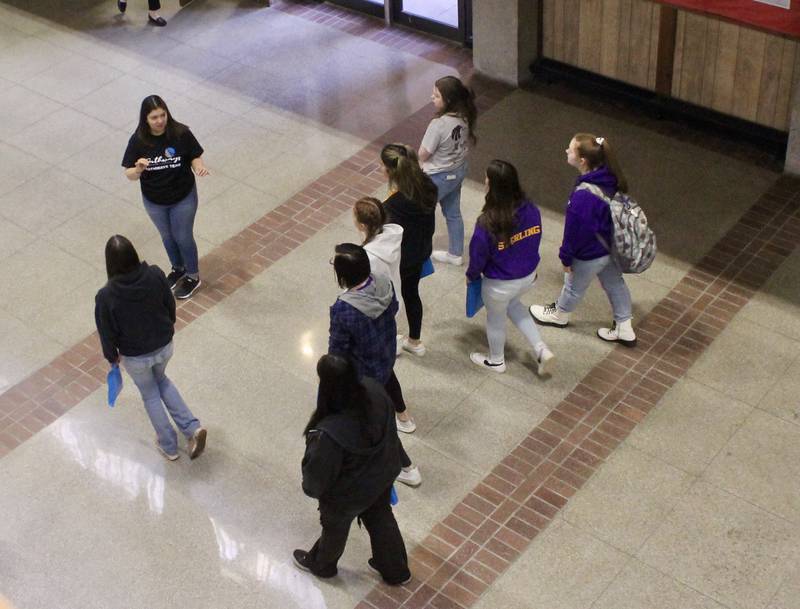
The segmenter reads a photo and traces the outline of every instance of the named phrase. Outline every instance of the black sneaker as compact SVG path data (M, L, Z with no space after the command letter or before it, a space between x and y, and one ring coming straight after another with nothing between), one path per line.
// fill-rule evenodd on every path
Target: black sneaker
M201 286L201 279L194 279L185 274L178 282L174 291L175 298L180 299L187 299Z
M292 555L294 564L301 570L309 572L318 577L325 579L333 577L337 574L337 570L335 568L332 573L321 574L313 570L311 564L312 563L309 552L299 549L294 550Z
M396 582L390 582L384 579L384 582L388 585L395 586L399 586L404 585L408 583L412 580L412 576L409 571L408 577L402 581ZM373 557L368 560L368 566L372 571L378 575L383 579L383 576L375 564Z
M126 11L127 5L127 1L119 0L117 0L117 5L119 12L124 14Z
M177 270L173 267L171 271L167 276L167 279L170 289L174 289L177 283L185 274L185 269Z

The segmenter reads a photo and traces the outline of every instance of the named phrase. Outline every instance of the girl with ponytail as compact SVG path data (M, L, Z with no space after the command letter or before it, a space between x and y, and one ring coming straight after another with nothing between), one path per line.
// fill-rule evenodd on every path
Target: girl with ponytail
M389 221L398 224L403 228L400 265L400 285L409 327L408 337L398 337L398 351L405 351L418 356L423 356L427 350L421 340L423 308L418 289L423 263L431 256L433 235L435 228L435 209L437 197L437 190L433 180L422 171L416 154L411 147L401 144L387 144L381 151L381 162L388 182L389 196L383 204Z
M609 206L604 197L612 197L618 191L627 192L628 184L609 140L589 133L577 133L566 150L567 162L580 173L567 205L563 240L558 254L564 268L564 284L557 301L547 305L532 305L529 312L539 324L565 328L569 321L569 316L579 304L592 280L597 277L612 306L613 320L610 328L601 328L596 332L601 339L633 347L636 343L636 336L632 328L632 306L630 293L619 268L610 255L609 247L613 242L614 228Z
M474 92L453 75L437 79L433 88L432 98L436 111L436 116L429 124L419 149L419 158L426 174L430 176L438 189L438 197L447 226L448 236L448 251L437 250L431 255L434 260L456 265L463 264L464 234L464 225L460 209L461 187L467 171L467 157L470 145L477 141L475 133L477 115Z

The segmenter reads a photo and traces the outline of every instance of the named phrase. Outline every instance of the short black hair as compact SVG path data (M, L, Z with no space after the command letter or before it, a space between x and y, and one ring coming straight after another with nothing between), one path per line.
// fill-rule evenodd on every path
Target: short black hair
M358 285L363 282L369 277L371 270L369 259L367 253L362 246L351 243L343 243L335 246L335 255L333 260L333 264L338 284L341 288L348 289Z
M126 237L119 235L114 235L107 241L105 249L105 256L107 275L109 279L120 275L124 275L131 272L140 266L141 263L138 254L133 245Z

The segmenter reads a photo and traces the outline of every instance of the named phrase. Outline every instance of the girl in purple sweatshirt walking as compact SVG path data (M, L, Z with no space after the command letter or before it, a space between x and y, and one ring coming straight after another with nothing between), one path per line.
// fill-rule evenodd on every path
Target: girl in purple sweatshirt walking
M538 366L537 373L543 376L555 357L542 340L538 329L520 301L521 295L530 290L535 283L541 237L541 216L537 207L527 199L521 188L515 167L506 161L494 160L487 167L485 204L479 217L469 247L470 263L466 273L468 280L474 281L482 277L481 296L487 311L487 323L486 330L489 347L489 354L473 352L469 357L476 365L500 373L505 372L504 349L506 335L505 324L507 315L533 347Z
M627 182L608 140L591 134L579 133L574 136L566 150L567 162L578 170L580 174L567 205L563 240L559 253L564 270L564 284L557 301L548 305L532 305L529 312L539 324L565 328L568 324L570 314L577 307L594 277L598 278L611 303L613 314L613 321L610 328L601 328L596 332L601 339L633 347L636 343L636 337L631 325L632 313L631 297L621 271L611 257L607 246L613 242L613 223L607 202L592 191L598 189L611 198L617 191L627 192Z

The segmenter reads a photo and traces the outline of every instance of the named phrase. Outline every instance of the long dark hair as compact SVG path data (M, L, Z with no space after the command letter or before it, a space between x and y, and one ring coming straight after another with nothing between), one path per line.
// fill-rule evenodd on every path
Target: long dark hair
M594 170L602 166L606 166L611 173L617 178L617 189L624 193L628 192L628 183L620 164L614 149L607 138L602 138L590 133L579 133L574 136L577 145L577 149L579 157L585 159L590 170Z
M114 235L108 239L105 248L105 258L107 274L108 279L127 274L138 268L141 263L138 254L133 245L126 237L119 235Z
M492 160L487 167L486 174L489 183L489 187L478 223L488 231L498 242L508 245L515 226L515 215L517 210L526 197L520 185L518 173L515 167L510 163L500 160Z
M473 144L477 142L476 128L477 118L477 109L475 103L475 92L464 85L461 80L454 76L445 76L435 81L435 86L442 98L445 106L437 115L441 116L447 114L455 114L467 122L469 129L469 139Z
M388 174L390 186L418 205L425 211L434 211L438 198L438 189L430 177L421 170L416 150L404 144L386 144L381 151L381 160Z
M386 213L380 201L373 197L362 197L355 202L354 207L354 216L357 222L363 225L367 233L362 246L372 241L376 236L382 232L383 226L386 222Z
M153 136L147 121L147 116L154 110L160 109L165 111L167 118L165 133L168 139L172 139L178 136L187 130L187 126L174 120L172 115L163 99L157 95L151 95L143 99L141 104L139 121L136 132L138 138L145 143L153 143Z
M319 384L316 407L304 429L303 435L307 437L310 431L316 428L319 422L327 416L348 411L356 415L364 424L368 423L367 400L366 392L363 386L359 381L356 369L352 361L348 358L337 355L327 354L319 358L316 369L319 379Z

